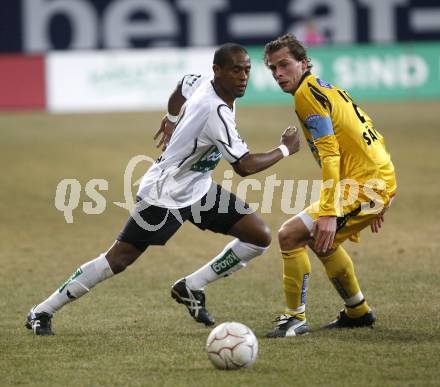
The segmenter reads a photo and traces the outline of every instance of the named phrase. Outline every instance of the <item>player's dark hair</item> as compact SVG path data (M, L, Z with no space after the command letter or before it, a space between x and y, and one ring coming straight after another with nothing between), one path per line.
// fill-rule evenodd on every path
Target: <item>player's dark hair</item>
M295 60L300 61L307 59L308 67L309 71L312 67L310 59L307 55L307 50L295 36L290 33L288 33L270 42L265 45L264 54L264 63L268 66L268 55L269 55L283 48L287 47L291 55Z
M222 45L215 51L213 62L213 63L221 67L224 67L231 59L231 55L238 52L243 52L247 54L247 50L242 46L238 44L234 43L226 43Z

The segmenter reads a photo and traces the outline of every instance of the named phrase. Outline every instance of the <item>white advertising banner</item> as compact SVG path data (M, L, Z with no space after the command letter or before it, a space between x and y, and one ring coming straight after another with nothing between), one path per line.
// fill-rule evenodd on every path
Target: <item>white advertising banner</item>
M135 110L152 110L165 109L169 96L174 89L177 83L185 74L196 73L207 75L212 74L212 60L215 48L190 49L158 48L154 49L130 51L84 52L53 52L48 55L46 65L47 98L48 110L52 112L122 111Z

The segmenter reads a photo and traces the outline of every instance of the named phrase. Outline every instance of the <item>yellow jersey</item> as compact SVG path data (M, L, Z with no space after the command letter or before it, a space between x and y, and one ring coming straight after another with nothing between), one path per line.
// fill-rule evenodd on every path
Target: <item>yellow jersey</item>
M351 98L347 92L307 72L303 76L299 86L294 95L296 112L299 119L309 146L315 158L322 169L323 183L320 194L319 211L319 216L341 216L365 202L371 202L372 198L379 196L386 204L395 193L396 187L394 168L389 154L386 149L383 137L374 127L371 119ZM356 193L355 184L359 190L351 202L348 197Z

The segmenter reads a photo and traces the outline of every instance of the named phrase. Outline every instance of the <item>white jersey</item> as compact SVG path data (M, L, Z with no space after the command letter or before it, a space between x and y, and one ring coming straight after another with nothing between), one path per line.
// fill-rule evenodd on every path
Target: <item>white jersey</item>
M231 164L236 162L249 153L248 147L239 135L236 129L235 114L235 102L232 109L217 95L210 78L203 78L198 75L186 75L182 81L182 94L187 99L183 111L166 150L162 154L143 176L137 195L152 205L173 209L189 206L203 197L208 191L212 183L212 171L216 167L222 156Z

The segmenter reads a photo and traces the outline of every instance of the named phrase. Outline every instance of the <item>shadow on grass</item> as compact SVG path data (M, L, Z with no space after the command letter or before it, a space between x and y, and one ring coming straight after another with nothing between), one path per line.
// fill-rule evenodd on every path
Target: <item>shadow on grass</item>
M350 329L332 330L318 329L311 332L314 336L325 337L342 341L353 340L364 342L385 344L386 343L402 343L409 344L440 343L440 336L435 331L425 332L415 328L411 329L397 329L381 327L377 327L375 328L358 328Z

